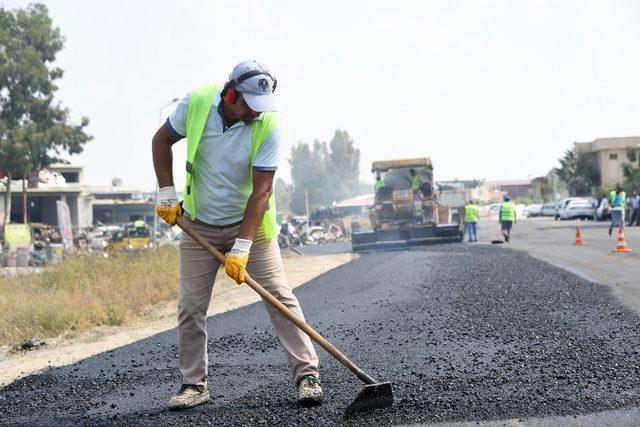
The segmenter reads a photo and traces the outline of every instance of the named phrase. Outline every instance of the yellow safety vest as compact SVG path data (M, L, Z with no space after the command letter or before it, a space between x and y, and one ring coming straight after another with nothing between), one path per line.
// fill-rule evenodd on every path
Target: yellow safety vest
M626 193L627 192L623 191L619 194L620 200L620 205L615 204L617 199L618 199L618 195L615 191L611 191L610 196L610 203L612 208L620 207L625 210L626 204Z
M421 182L420 177L417 173L415 176L411 177L411 188L414 190L418 190L420 187Z
M185 188L183 195L185 205L193 220L197 217L196 204L195 200L198 192L198 170L195 162L197 150L214 103L214 97L220 90L221 86L207 86L191 92L186 123L187 143L187 161L186 168L187 176ZM252 148L249 167L251 175L253 171L253 165L259 149L277 127L281 118L274 112L265 112L261 121L252 121ZM262 224L266 239L272 239L278 236L279 230L276 219L275 195L273 193L269 199L269 208L263 218Z
M511 201L502 203L501 208L501 220L504 221L514 221L516 216L516 210L515 206Z
M470 204L465 206L465 222L477 222L478 220L478 207L474 204Z

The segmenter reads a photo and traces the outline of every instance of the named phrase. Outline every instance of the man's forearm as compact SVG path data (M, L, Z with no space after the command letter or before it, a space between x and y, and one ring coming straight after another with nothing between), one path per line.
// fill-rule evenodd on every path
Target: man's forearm
M167 144L154 139L153 146L153 158L154 168L158 184L160 188L174 185L172 173L172 155L171 146Z
M152 152L154 168L158 184L160 188L174 185L172 171L172 145L181 138L170 130L165 123L155 134L152 141Z
M260 194L252 193L247 203L244 218L237 237L239 238L253 241L258 231L268 207L268 202L271 195L271 191Z

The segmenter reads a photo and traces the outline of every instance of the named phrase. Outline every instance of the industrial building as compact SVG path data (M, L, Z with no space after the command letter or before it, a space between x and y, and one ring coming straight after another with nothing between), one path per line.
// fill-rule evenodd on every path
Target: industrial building
M640 136L633 136L631 137L598 138L590 142L575 142L574 146L577 153L586 153L592 155L596 158L596 162L600 175L600 185L604 187L611 187L623 183L624 179L623 170L623 164L630 162L627 158L627 150L640 147Z
M23 197L23 182L26 183L26 208L28 222L58 225L56 201L63 201L68 205L71 218L71 223L74 228L88 227L95 224L119 224L141 219L151 222L155 214L153 193L137 187L124 187L118 179L114 179L111 186L89 186L84 183L83 167L66 164L55 164L26 180L11 180L11 215L10 222L23 222L25 207ZM0 186L0 223L4 218L4 186Z

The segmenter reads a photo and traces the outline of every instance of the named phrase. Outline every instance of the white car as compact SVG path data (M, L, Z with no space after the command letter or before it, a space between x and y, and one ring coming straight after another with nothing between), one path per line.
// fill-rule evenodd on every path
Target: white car
M605 198L601 200L600 204L597 208L595 214L595 219L598 221L605 221L611 218L610 210L610 206L608 201L609 200Z
M560 218L563 219L594 219L594 210L593 206L590 201L582 200L575 200L569 202L562 211Z
M558 207L556 210L555 216L554 216L556 220L561 219L566 219L566 213L565 211L569 203L573 201L583 201L584 199L577 198L573 197L569 197L571 198L566 198L561 200L558 205Z
M159 245L162 246L172 246L178 248L179 248L180 243L182 235L182 230L180 230L174 233L173 236L168 239L165 239L161 241Z
M553 217L556 215L557 207L555 203L547 203L542 206L541 214L542 216Z
M527 207L524 212L524 215L528 217L533 217L542 216L542 210L543 206L539 204L532 204Z
M501 204L491 204L489 207L488 212L489 218L493 220L494 218L495 220L499 219L500 208Z

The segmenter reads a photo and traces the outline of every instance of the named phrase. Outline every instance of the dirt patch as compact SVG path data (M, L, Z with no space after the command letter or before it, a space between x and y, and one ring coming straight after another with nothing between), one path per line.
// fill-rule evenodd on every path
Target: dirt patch
M177 309L175 300L157 304L144 315L142 320L131 325L110 327L97 327L73 337L57 340L47 339L47 345L36 350L11 354L8 347L0 349L0 385L3 386L17 379L49 367L68 365L102 352L125 345L172 328L176 326ZM315 256L302 256L295 254L283 254L283 259L289 282L292 287L296 287L328 271L354 259L358 256L356 254L342 254ZM259 296L247 286L237 286L221 269L218 273L208 313L210 316L238 308L260 300Z

